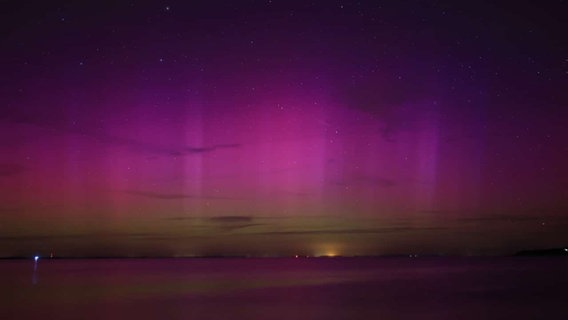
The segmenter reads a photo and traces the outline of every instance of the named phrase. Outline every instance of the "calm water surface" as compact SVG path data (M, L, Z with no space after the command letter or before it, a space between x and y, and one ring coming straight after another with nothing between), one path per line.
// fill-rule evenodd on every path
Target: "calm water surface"
M568 313L568 258L345 258L323 259L183 259L41 260L35 265L33 261L1 261L0 319L409 319L564 319Z

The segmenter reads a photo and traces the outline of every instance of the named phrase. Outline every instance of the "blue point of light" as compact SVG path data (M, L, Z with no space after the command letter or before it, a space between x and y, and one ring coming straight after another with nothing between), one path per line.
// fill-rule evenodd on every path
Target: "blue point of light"
M34 258L35 261L37 262L39 260L39 256L36 255Z

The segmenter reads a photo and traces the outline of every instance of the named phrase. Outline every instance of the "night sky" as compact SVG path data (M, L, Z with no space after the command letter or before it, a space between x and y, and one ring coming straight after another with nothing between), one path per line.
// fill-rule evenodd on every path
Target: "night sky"
M0 158L0 256L54 255L59 256L339 255L424 254L508 254L520 250L568 245L568 80L567 5L566 1L518 2L508 5L485 1L308 1L210 1L135 1L102 3L98 1L3 1L1 13Z

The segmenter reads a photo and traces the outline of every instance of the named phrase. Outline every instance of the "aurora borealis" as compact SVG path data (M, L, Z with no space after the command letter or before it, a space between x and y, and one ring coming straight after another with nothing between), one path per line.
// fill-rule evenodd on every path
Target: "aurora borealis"
M507 254L521 249L565 246L568 242L567 83L566 5L563 1L501 5L479 2L466 4L449 1L272 1L156 1L107 3L63 1L10 3L2 11L2 82L0 94L0 256L50 255L69 256L327 255L424 254Z

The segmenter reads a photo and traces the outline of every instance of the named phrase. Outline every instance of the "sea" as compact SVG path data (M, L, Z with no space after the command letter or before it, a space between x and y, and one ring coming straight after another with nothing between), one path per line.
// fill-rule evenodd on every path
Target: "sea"
M568 257L425 257L361 258L186 258L164 259L72 259L0 260L0 319L287 319L568 319Z

